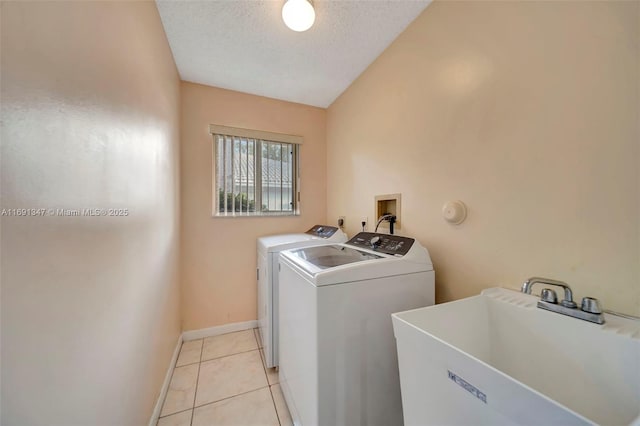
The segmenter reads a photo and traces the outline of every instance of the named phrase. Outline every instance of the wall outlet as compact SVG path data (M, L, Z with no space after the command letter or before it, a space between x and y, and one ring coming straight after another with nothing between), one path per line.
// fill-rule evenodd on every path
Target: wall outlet
M368 225L368 217L361 217L360 224L360 229L363 231L367 231Z
M339 216L337 221L338 225L340 228L344 227L345 223L345 216Z

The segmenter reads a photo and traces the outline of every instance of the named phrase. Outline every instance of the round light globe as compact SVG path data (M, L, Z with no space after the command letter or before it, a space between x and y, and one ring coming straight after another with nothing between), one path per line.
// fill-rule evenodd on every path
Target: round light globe
M315 20L315 12L311 3L307 0L287 0L282 9L282 17L287 27L295 31L300 32L308 30L313 24Z

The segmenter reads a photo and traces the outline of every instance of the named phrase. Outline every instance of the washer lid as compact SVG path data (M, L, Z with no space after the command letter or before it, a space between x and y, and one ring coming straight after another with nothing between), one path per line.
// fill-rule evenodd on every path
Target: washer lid
M297 234L285 234L262 237L258 238L257 243L260 251L280 251L287 248L293 248L296 246L288 246L292 244L303 241L309 241L315 238L311 235L303 233L299 233Z
M298 273L302 279L307 280L314 286L321 286L390 277L400 280L402 275L427 272L433 272L433 267L428 252L419 242L414 240L406 254L402 255L388 245L384 246L395 254L388 254L377 250L373 250L362 247L349 244L331 244L311 246L300 246L280 252L280 264L285 267L289 267Z
M257 248L260 253L273 252L279 252L283 250L293 249L299 247L331 243L342 243L348 240L347 235L340 229L323 225L316 225L305 233L301 233L274 235L261 237L257 238Z
M302 259L320 269L324 269L365 261L376 259L381 259L383 256L340 245L325 245L323 246L309 247L290 251L291 255L297 258Z

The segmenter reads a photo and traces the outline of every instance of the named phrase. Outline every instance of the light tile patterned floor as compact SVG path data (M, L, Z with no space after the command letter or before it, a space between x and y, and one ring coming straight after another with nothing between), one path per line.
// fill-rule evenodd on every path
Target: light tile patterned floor
M183 343L162 409L157 426L291 426L292 422L278 382L278 375L275 369L266 369L264 361L264 357L256 329L226 334Z

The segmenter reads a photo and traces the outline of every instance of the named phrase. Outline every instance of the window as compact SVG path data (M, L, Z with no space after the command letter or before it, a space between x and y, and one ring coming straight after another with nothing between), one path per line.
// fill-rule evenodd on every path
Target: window
M301 141L300 137L217 126L211 126L214 139L215 165L214 179L214 216L255 216L278 215L298 215L298 143L292 142Z

